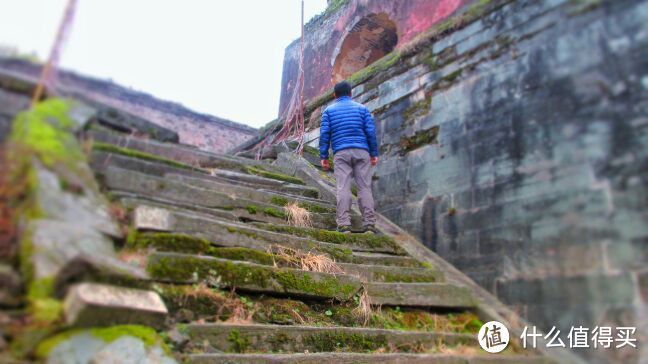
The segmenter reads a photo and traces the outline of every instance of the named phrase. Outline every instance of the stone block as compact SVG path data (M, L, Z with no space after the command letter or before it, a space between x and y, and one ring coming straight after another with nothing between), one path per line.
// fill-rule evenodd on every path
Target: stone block
M473 307L475 303L469 289L445 283L410 283L406 284L396 283L369 283L365 285L372 304L379 305L410 306L460 308Z
M53 278L74 259L81 254L115 257L115 251L111 240L96 230L81 223L42 219L30 221L26 228L24 243L30 244L32 253L30 259L34 272L34 279L47 278Z
M166 231L170 231L173 229L175 222L170 210L149 206L141 205L136 207L133 213L134 226L138 229L147 230Z
M163 327L168 310L157 292L92 283L82 283L70 287L64 301L64 311L67 324L71 326L80 327L108 326L122 324L137 324L159 328Z
M63 176L66 182L75 186L81 192L68 191L63 188L62 176L46 168L39 163L32 163L38 181L35 197L42 215L53 220L66 221L90 229L94 229L105 234L115 237L121 237L122 233L119 227L110 215L107 201L104 196L100 194L92 173L88 166L79 164L77 170L73 176L68 173Z
M125 262L112 256L104 255L92 255L83 253L73 259L60 270L55 280L55 294L59 297L63 297L70 285L79 282L112 283L135 288L148 288L149 282L149 276L143 269Z

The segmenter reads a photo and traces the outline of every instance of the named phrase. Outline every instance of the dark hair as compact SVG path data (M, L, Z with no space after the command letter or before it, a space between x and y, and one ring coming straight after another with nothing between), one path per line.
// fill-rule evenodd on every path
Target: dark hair
M341 81L334 86L334 92L336 97L349 96L351 95L351 91L352 89L350 84L346 81Z

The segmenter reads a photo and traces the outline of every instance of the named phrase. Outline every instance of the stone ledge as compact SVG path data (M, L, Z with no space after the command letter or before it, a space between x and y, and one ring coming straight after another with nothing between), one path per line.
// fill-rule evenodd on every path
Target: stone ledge
M73 286L69 289L63 304L66 321L68 325L78 327L110 326L120 324L140 324L157 328L162 328L168 311L160 296L156 292L94 283L82 283Z

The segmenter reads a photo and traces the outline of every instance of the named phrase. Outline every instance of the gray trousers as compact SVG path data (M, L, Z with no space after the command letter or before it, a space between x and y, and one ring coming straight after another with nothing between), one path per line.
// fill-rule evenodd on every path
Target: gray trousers
M352 203L351 181L354 177L357 187L357 192L359 208L362 213L363 225L374 225L376 220L371 185L373 169L370 163L370 155L366 150L362 149L351 148L342 150L336 153L334 157L334 174L336 178L337 201L336 220L338 226L351 226L351 220L350 211Z

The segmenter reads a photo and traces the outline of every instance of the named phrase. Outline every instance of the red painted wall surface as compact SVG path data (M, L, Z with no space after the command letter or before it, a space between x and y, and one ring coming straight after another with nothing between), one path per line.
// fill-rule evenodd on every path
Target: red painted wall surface
M435 24L445 19L471 0L351 0L335 13L308 25L305 31L305 99L308 100L321 94L333 86L331 79L334 61L341 44L353 25L366 16L371 14L386 13L397 26L398 39L397 48L406 43ZM292 93L298 68L299 42L297 41L288 46L285 53L279 116L282 116Z

